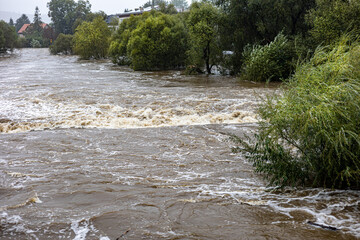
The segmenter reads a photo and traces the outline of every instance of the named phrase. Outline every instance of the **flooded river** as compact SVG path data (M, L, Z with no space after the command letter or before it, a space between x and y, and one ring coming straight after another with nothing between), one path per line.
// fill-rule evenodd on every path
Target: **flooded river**
M178 71L154 72L133 72L130 68L113 66L109 61L79 61L75 56L50 56L47 49L24 49L0 58L0 239L7 239L196 239L360 239L360 191L334 191L319 189L286 190L282 193L271 191L241 155L232 154L228 134L244 134L255 130L257 119L255 112L260 97L277 91L278 86L241 82L229 77L213 76L184 76ZM309 224L308 221L338 229L326 229Z

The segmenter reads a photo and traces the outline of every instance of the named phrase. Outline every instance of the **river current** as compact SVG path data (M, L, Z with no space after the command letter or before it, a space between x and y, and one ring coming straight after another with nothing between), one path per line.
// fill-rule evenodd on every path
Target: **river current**
M256 110L261 98L278 91L279 85L241 82L234 78L219 76L185 76L179 71L151 72L135 72L128 68L115 66L110 61L82 61L73 56L51 56L47 49L22 49L0 58L0 239L7 239L185 239L360 239L360 192L348 190L310 189L286 189L281 192L268 188L260 176L254 173L251 165L240 155L231 153L232 142L228 139L229 134L250 134L256 130L257 115Z

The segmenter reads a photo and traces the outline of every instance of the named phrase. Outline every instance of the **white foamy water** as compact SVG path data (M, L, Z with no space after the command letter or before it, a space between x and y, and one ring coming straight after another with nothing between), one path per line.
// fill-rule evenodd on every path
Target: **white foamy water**
M36 130L63 128L134 128L175 126L186 125L196 125L226 123L244 123L257 122L257 117L255 113L251 111L241 111L238 103L229 101L221 103L226 109L221 112L215 112L212 110L214 101L206 98L199 100L194 98L193 102L202 101L196 109L179 106L168 106L166 102L157 106L141 108L143 107L124 108L118 105L106 104L87 104L76 102L69 103L55 102L51 100L32 99L11 102L5 99L0 99L1 105L0 110L4 117L1 123L0 119L0 132L7 133L12 133ZM219 105L218 100L214 102Z
M232 153L228 134L246 135L256 129L258 98L277 91L278 86L239 81L235 78L218 76L183 76L180 71L152 72L134 72L128 68L114 66L108 61L79 61L73 56L50 56L46 49L24 49L0 60L0 239L234 239L360 239L360 191L334 191L325 189L288 189L283 192L271 191L243 157Z
M3 60L1 68L5 70L0 78L0 133L12 133L36 130L63 128L134 128L233 123L248 123L257 121L257 116L253 107L257 100L256 95L263 96L270 91L269 86L244 82L237 85L236 80L218 76L184 76L179 72L135 73L127 68L117 68L107 62L100 63L88 62L78 62L75 57L43 56L45 50L32 51L28 49L15 53L11 64L3 64L10 59ZM34 58L38 64L33 65ZM30 54L37 54L35 58Z

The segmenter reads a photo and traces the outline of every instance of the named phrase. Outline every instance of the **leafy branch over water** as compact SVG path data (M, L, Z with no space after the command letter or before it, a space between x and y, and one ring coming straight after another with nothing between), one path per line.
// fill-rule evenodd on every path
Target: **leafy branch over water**
M318 48L310 61L299 66L294 75L286 86L287 90L280 96L268 97L267 101L260 107L259 112L262 119L259 126L259 132L254 137L256 142L252 144L250 138L244 139L234 136L233 140L239 143L239 147L233 150L246 153L247 158L251 160L257 172L263 173L272 185L308 185L337 188L359 187L360 181L360 64L360 46L358 42L349 43L349 39L345 37L337 43L334 48Z

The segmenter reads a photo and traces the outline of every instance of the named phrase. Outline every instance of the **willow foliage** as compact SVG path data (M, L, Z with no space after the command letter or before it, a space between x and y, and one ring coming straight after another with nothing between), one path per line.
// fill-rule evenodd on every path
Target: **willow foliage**
M310 61L298 67L295 74L287 85L286 89L281 96L268 98L267 102L260 108L260 115L263 119L260 125L259 133L255 137L256 143L252 145L247 141L234 136L242 145L237 149L247 153L247 157L252 161L257 171L262 173L269 179L271 184L278 185L308 185L337 188L359 187L360 183L360 45L356 43L349 44L346 38L340 41L334 49L318 48Z
M248 45L245 49L243 53L244 63L243 69L242 78L252 81L277 81L282 80L288 78L294 69L293 59L295 58L295 52L291 42L287 38L283 33L279 33L272 42L263 46L259 45Z
M109 55L114 63L121 65L129 65L135 70L152 70L175 69L184 66L185 62L187 45L187 33L184 25L180 17L176 15L168 15L153 10L145 13L139 16L132 16L121 23L119 28L113 37L109 50Z
M142 21L134 31L132 31L127 47L127 51L128 55L131 60L131 65L134 70L151 70L172 69L181 67L185 65L185 53L187 48L186 31L182 22L174 16L163 14L158 15L160 16L151 16L144 21Z
M80 58L86 59L93 58L98 59L106 57L107 55L110 43L111 32L103 18L99 16L99 17L95 18L92 22L84 22L76 28L76 32L73 39L73 48L74 52L82 57Z

